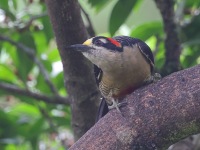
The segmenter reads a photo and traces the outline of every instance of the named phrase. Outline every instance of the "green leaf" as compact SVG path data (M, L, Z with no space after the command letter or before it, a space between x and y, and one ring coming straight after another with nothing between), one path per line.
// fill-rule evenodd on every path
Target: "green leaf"
M0 56L1 58L2 48L3 48L2 45L3 45L1 41L0 46Z
M17 9L17 4L18 0L12 0L12 3L15 10Z
M19 75L24 82L26 82L28 74L31 70L34 64L33 60L32 60L33 58L29 56L26 52L21 49L17 48L16 51L17 49L17 56L18 60L16 65L19 73ZM33 50L36 50L36 45L35 47L34 39L31 34L30 32L24 32L26 33L22 33L19 39L19 43L21 43L30 48Z
M36 101L35 99L30 97L17 94L12 94L22 102L32 105L34 105Z
M46 51L48 51L48 48L46 36L44 32L42 31L38 31L40 32L34 32L32 35L34 38L35 43L37 47L37 52L38 54L42 54Z
M42 92L47 93L48 93L49 96L51 93L49 86L48 86L44 80L44 78L40 73L37 78L37 81L36 88Z
M200 5L200 1L188 0L186 0L186 6L189 7L194 7L198 8Z
M13 21L15 19L15 15L10 11L8 3L8 0L0 0L0 9L1 9L5 12L6 16L11 18Z
M100 12L98 11L102 10L103 7L110 2L112 1L109 0L88 0L88 2L92 5L90 6L95 7L97 12Z
M107 1L109 0L100 0L102 1L98 0L88 0L88 3L91 4L92 7L94 7L101 4L106 2Z
M14 105L10 108L12 111L6 113L12 116L17 116L18 118L16 122L18 125L17 131L18 135L22 136L26 138L30 135L29 131L32 126L33 123L41 117L41 116L40 112L36 106L29 104L28 104L21 102L22 103L18 103Z
M21 102L22 103L20 103L13 105L11 109L13 110L9 112L9 114L21 116L19 115L25 115L31 117L30 119L32 120L32 118L40 117L40 112L36 106Z
M63 89L64 88L65 90L64 83L64 81L63 72L61 72L55 76L52 81L53 81L54 84L58 90Z
M8 4L8 0L1 0L0 3L0 8L4 10L8 10L9 8Z
M44 130L43 131L44 127L44 118L42 117L40 118L34 122L34 124L30 127L29 132L30 133L32 134L27 134L30 136L27 138L31 138L29 139L36 137L38 137Z
M140 39L144 41L145 41L149 38L154 35L158 35L156 34L160 35L163 34L163 26L161 22L159 22L155 21L155 22L146 23L141 25L134 29L132 31L130 36L133 37L139 38Z
M189 23L184 26L183 25L181 32L182 30L182 40L184 41L188 41L186 42L190 41L200 39L200 32L199 28L200 20L200 15L196 15L198 16L194 16L190 23Z
M14 137L16 134L17 127L16 120L17 118L12 115L9 115L2 110L0 108L0 121L1 119L0 126L0 136L1 138L5 138Z
M60 61L61 60L59 52L57 48L55 49L53 49L49 51L47 55L48 55L48 60L50 60L52 62Z
M41 60L41 61L43 64L45 68L49 73L49 75L52 70L52 62L49 60Z
M46 37L47 43L49 43L49 42L53 37L53 32L51 24L48 16L44 16L46 17L42 17L41 19L44 27L43 30Z
M186 68L196 65L197 65L197 60L200 56L200 46L193 46L189 47L185 47L183 50L181 57L181 62L183 67Z
M44 131L45 129L44 124L45 126L44 118L40 118L34 122L30 127L28 132L29 134L28 133L26 138L28 142L29 140L31 144L33 149L37 149L38 141L40 136Z
M71 128L71 124L69 116L68 118L66 117L52 117L52 118L55 122L57 124L60 126L65 126L63 127Z
M118 0L118 1L115 5L112 11L109 24L109 30L111 35L113 36L114 34L125 21L131 12L133 8L137 2L137 0Z
M15 85L17 81L17 77L13 74L13 70L11 70L11 68L3 64L0 64L0 80L7 81L8 82L15 83Z

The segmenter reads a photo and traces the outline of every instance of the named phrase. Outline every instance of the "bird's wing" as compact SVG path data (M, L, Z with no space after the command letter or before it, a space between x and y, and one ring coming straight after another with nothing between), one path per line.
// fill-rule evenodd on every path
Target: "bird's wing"
M94 72L97 85L99 86L99 84L101 81L103 73L101 69L95 65L94 66Z
M137 44L138 47L140 51L149 63L151 67L151 72L153 72L154 68L154 59L153 54L150 48L146 43L139 39L126 36L117 36L112 39L114 39L121 43L124 46L131 46Z
M108 107L104 97L102 97L101 100L100 106L99 106L96 118L96 121L94 122L98 122L98 120L108 113L109 109L108 111ZM94 72L96 80L97 85L99 86L99 84L101 81L103 73L101 69L95 65L94 66Z
M126 36L117 36L112 38L116 40L123 46L132 46L136 44L137 44L138 47L143 56L144 56L149 63L151 68L151 72L153 72L154 68L154 60L153 55L151 51L151 50L148 45L141 40L139 39ZM96 122L106 114L107 114L108 110L108 107L104 97L102 100L99 107L98 113L96 118ZM101 81L102 75L103 73L101 69L96 66L95 65L94 71L95 69L95 75L98 86Z
M109 109L108 110L108 106L106 102L104 96L102 99L99 107L98 110L95 122L99 122L97 121L99 120L108 113Z
M151 68L151 72L153 72L154 68L154 58L152 53L149 47L145 44L143 43L145 42L138 42L137 44L139 48L140 51L149 63Z

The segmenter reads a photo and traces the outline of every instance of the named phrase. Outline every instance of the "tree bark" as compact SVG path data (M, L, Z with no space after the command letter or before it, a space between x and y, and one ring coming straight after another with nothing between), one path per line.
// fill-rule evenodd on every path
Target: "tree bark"
M84 42L87 38L87 33L80 14L80 8L77 0L46 0L48 11L53 28L54 33L56 38L57 45L59 50L63 65L65 85L70 99L71 99L72 123L73 131L74 129L75 140L79 139L94 123L96 114L99 96L99 93L96 86L95 81L93 74L93 68L92 64L87 61L83 56L83 55L77 52L68 50L67 47L72 44Z
M157 82L140 88L122 100L127 102L127 106L121 107L121 114L115 109L111 111L104 117L100 120L82 137L69 149L72 150L79 150L83 149L92 150L96 149L101 150L144 150L165 149L172 144L190 135L200 132L200 65L177 72L170 75Z
M173 72L180 70L180 60L179 60L181 52L181 48L180 43L177 32L177 28L176 24L174 20L174 0L155 0L156 4L159 9L162 16L164 26L165 34L166 32L165 47L166 48L165 55L165 63L162 70L161 69L162 76L165 76Z

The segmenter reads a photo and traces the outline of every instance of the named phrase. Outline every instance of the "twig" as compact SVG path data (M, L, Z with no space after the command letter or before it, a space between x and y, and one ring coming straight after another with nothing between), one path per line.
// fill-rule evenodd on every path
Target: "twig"
M17 26L16 27L17 30L22 31L28 29L31 25L33 21L43 17L46 16L47 16L47 12L45 12L43 13L38 15L32 16L31 15L30 20L24 23L25 25L23 27Z
M47 121L49 125L50 129L57 133L58 133L55 125L52 119L49 115L47 111L39 105L38 106L38 107L40 111L43 116Z
M0 35L0 40L3 41L9 42L11 44L17 47L27 53L32 60L33 58L34 63L35 62L39 69L41 74L42 74L44 78L46 83L47 83L51 90L55 95L58 95L57 89L55 88L53 84L50 80L49 76L46 70L41 61L37 58L34 50L33 49L26 46L20 43L18 43L7 37Z
M95 36L95 32L90 19L88 14L87 13L83 8L80 4L80 6L81 10L85 16L87 20L88 24L88 25L87 29L90 36L93 37Z
M47 96L39 93L33 92L29 90L25 89L20 89L18 86L6 83L0 83L0 89L3 90L7 91L9 93L25 96L27 96L33 98L37 100L47 102L45 103L60 104L65 104L69 105L70 103L70 102L69 98L67 98L59 96Z

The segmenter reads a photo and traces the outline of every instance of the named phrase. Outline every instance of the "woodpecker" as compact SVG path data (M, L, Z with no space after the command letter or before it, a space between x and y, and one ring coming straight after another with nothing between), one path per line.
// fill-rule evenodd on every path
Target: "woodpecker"
M102 95L105 99L108 105L108 108L103 98L100 105L98 118L99 118L106 114L108 110L107 108L111 109L115 107L118 111L121 104L117 101L132 92L136 89L145 84L153 81L154 63L154 58L150 48L146 43L139 39L126 36L118 36L111 38L102 36L98 36L86 40L83 44L79 44L71 45L70 48L80 52L95 65L95 75L96 75L100 91Z

